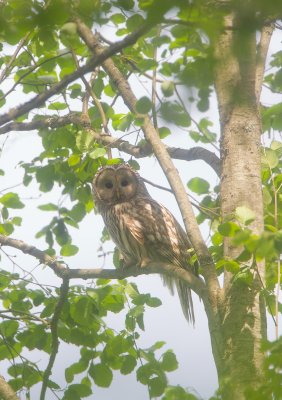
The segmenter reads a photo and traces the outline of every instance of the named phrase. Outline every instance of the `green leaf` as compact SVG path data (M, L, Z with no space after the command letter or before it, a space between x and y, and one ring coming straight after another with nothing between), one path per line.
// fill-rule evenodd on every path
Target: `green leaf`
M263 187L263 201L265 206L267 206L271 204L272 202L272 197L270 193L268 188L267 187Z
M168 351L164 353L162 358L161 365L164 370L170 372L168 371L173 371L177 369L178 367L178 363L175 354L170 350L168 350Z
M145 97L141 97L137 102L136 105L135 109L136 108L137 113L143 114L147 114L151 110L152 106L151 100L148 97L144 96Z
M4 321L0 324L1 334L3 336L7 338L7 337L11 337L15 335L17 332L19 328L19 324L17 321L11 320L9 321Z
M12 233L13 233L14 229L14 227L12 223L10 222L6 222L8 223L0 224L0 234L2 234L8 236Z
M197 177L196 178L192 178L187 184L188 188L194 192L198 194L202 194L209 193L210 184L205 180L201 178Z
M186 392L182 387L178 386L168 386L165 390L164 397L162 397L162 400L198 400L198 397L197 397L192 394Z
M71 244L67 244L62 246L60 253L63 256L72 256L76 254L79 250L80 249L76 246Z
M139 14L135 14L126 20L126 24L127 28L131 31L135 30L137 26L141 26L143 24L144 20L144 18Z
M67 382L69 383L73 381L74 377L74 375L84 372L87 368L88 366L88 362L86 361L88 360L80 359L81 360L73 364L69 367L65 369L65 377Z
M233 281L236 282L237 280L251 287L253 282L253 276L249 269L250 268L242 268L234 277Z
M89 373L91 377L94 381L97 386L104 387L109 387L111 383L113 378L113 374L110 368L105 364L99 363L101 364L92 364L89 370Z
M37 207L41 210L46 211L58 211L58 206L52 203L47 203L49 204L40 205Z
M67 104L59 102L55 102L51 104L48 107L48 109L53 110L63 110L67 108L68 107Z
M111 16L111 21L116 25L120 24L124 22L125 22L125 16L122 14L115 14Z
M81 159L81 156L78 154L72 154L68 159L68 165L70 166L74 166L80 163Z
M2 217L5 222L9 217L9 212L8 210L4 205L1 211Z
M62 246L69 244L70 240L71 240L70 237L68 230L63 219L58 219L60 220L57 220L55 225L53 229L53 231L56 237L56 239L59 245Z
M73 384L68 387L64 394L63 400L79 400L84 397L88 397L88 396L92 395L92 391L90 387L84 384Z
M266 148L263 150L262 159L262 167L265 169L271 169L275 168L278 164L279 163L279 159L277 155L276 151L273 150L268 148Z
M22 222L22 218L20 217L13 217L11 221L13 225L20 226L21 226Z
M25 206L20 200L18 194L10 192L8 193L7 193L1 197L0 198L0 203L2 203L5 207L9 208L18 209L24 208Z
M171 132L169 128L165 127L161 127L160 129L159 127L159 135L161 139L163 139L168 136L171 135Z
M85 207L82 203L78 203L71 209L73 210L69 211L68 216L74 220L76 222L80 222L85 217L86 213Z
M136 376L138 381L145 385L146 385L149 383L149 379L152 374L154 373L154 369L150 363L148 363L141 366L137 369Z
M125 288L126 293L128 294L131 299L134 299L138 297L140 293L139 292L136 284L131 282L132 283L127 283L126 287Z
M174 102L168 101L167 102L163 102L160 108L160 111L162 116L166 121L174 123L179 126L187 127L191 125L191 120L189 114L178 104Z
M131 373L134 369L136 367L137 363L136 359L133 356L129 355L123 358L122 366L121 367L120 372L125 375Z
M235 214L239 222L240 222L243 224L247 225L255 219L255 214L252 210L245 206L239 206L241 207L237 207L235 211Z
M224 267L227 271L232 273L235 274L239 272L240 268L240 264L233 260L219 260L216 264L216 268L218 269L222 267Z
M240 231L240 227L236 224L233 222L226 222L224 223L219 225L218 228L218 232L223 236L230 236L228 237L234 236L236 232Z
M93 159L96 159L100 157L103 157L107 152L105 148L97 148L95 149L89 153L89 157Z
M173 82L171 81L163 81L161 85L161 89L165 97L169 97L173 95L175 87Z
M149 380L149 388L150 396L153 397L157 397L162 395L163 394L167 384L165 380L160 377L155 377Z
M162 303L160 299L155 297L148 297L150 298L146 299L146 304L151 307L158 307L163 304Z
M89 132L85 131L79 131L76 137L76 144L79 150L83 152L88 151L93 145L93 137Z

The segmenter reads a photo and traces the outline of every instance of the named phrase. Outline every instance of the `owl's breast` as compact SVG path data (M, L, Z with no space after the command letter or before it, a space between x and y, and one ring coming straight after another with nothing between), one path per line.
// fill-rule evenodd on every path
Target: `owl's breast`
M116 204L107 211L103 216L106 227L112 239L119 249L123 256L127 264L140 264L143 259L147 258L147 252L144 243L144 228L140 219L140 217L131 201Z

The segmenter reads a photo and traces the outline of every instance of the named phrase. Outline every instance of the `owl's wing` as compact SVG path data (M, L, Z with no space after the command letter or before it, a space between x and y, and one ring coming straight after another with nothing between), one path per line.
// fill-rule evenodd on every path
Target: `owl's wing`
M189 263L190 257L188 251L192 246L185 232L169 210L154 200L147 198L139 202L138 209L144 211L138 214L140 224L143 228L142 236L150 258L154 261L167 262L185 269L190 269L193 273L197 274L196 268ZM164 283L170 290L173 294L176 287L185 318L189 321L195 322L191 290L187 284L181 280L166 275L162 275L162 279Z
M189 258L188 249L192 247L183 229L168 209L151 198L140 199L136 202L135 209L140 210L132 221L130 231L136 240L145 245L149 252L150 257L153 260L161 260L175 264L183 268L187 267L187 262Z

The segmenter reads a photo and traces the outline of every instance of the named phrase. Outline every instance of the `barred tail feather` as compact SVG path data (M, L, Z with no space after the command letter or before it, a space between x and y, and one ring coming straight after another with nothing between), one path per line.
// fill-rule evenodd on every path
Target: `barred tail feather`
M195 322L194 309L193 305L192 294L191 290L186 283L179 279L176 279L169 276L162 275L162 280L166 287L170 290L171 294L175 294L175 287L177 290L178 294L183 313L187 321L193 323L194 326Z

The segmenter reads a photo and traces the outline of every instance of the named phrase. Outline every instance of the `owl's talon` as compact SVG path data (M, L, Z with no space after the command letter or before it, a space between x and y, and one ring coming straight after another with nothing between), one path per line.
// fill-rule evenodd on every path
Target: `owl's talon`
M147 268L148 264L152 261L148 258L144 258L144 260L143 258L140 264L140 268Z

